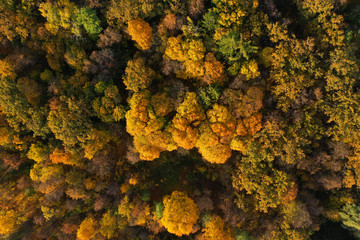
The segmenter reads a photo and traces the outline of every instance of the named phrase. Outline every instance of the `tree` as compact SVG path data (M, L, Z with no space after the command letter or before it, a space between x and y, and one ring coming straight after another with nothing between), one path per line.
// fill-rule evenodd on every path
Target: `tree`
M321 58L321 53L319 53L315 46L315 40L309 37L304 40L299 40L293 37L287 36L287 30L280 26L272 24L268 25L270 37L273 42L279 43L272 55L273 60L272 65L271 77L276 83L273 89L273 94L278 98L278 107L284 111L287 111L296 98L298 98L304 89L313 86L315 80L320 79L323 75L323 71L319 67L319 62Z
M192 232L193 226L197 221L199 217L199 215L197 207L193 200L187 196L184 192L175 191L169 196L165 196L163 200L164 208L162 215L161 222L168 231L169 232L174 234L178 236L188 235Z
M17 230L17 226L16 222L18 217L18 214L13 210L9 210L11 211L0 211L0 235L7 235Z
M128 24L128 28L129 34L135 42L139 45L141 50L147 50L151 47L153 39L152 30L151 26L147 22L142 19L138 18L139 19L134 19L129 21Z
M249 41L245 41L243 40L243 36L239 33L234 31L230 31L229 33L224 36L217 42L218 46L218 51L225 57L229 64L230 63L231 63L242 60L249 60L252 54L256 53L257 49L257 47L252 45L253 44Z
M25 97L27 101L30 105L34 107L38 107L40 104L41 97L43 90L38 83L34 80L27 77L22 78L18 79L17 83L17 87Z
M157 104L156 95L152 97L149 91L143 91L138 93L134 93L129 100L130 109L126 114L126 128L128 133L134 137L134 146L136 151L140 153L140 158L143 160L153 160L159 157L161 152L166 150L171 151L176 149L176 145L173 141L171 137L165 116L171 108L166 107L166 104L170 104L170 100L166 96L164 100L165 106ZM157 109L156 105L162 107ZM151 106L151 101L155 105Z
M47 113L47 109L44 107L35 108L31 108L25 97L16 86L15 81L8 78L2 78L0 81L0 105L2 112L6 114L6 117L9 124L16 131L33 131L35 136L41 136L45 137L49 133L49 129L46 125L45 116Z
M198 102L196 94L192 92L187 92L184 100L178 107L176 116L172 120L172 125L170 131L174 140L178 146L187 149L191 149L195 146L199 136L199 131L197 128L201 122L205 120L206 116L203 109Z
M103 89L98 89L98 93L102 95L103 93L104 97L99 97L94 100L93 101L93 108L97 115L103 122L107 122L120 121L125 115L125 108L120 104L121 98L117 86L113 85L109 85L103 91L99 91ZM100 82L96 84L99 85L103 83L104 82Z
M260 76L260 72L259 71L258 66L255 60L250 60L252 61L245 62L244 65L242 65L240 72L243 76L244 75L247 80L259 77Z
M91 35L95 35L99 34L102 30L102 29L100 25L100 19L97 17L96 12L95 10L88 8L81 8L78 12L76 18L77 21L79 25L83 26L87 33L88 33Z
M81 166L81 164L80 157L76 154L64 151L63 149L55 148L55 149L50 155L50 160L55 164L61 163L66 165L77 166Z
M95 220L91 217L86 217L81 223L77 231L77 238L81 240L90 240L97 232L96 228L96 224Z
M40 144L32 144L27 154L27 156L28 158L33 160L38 163L45 161L49 159L49 150L48 146L44 145L39 143Z
M114 235L117 228L117 220L116 216L111 213L111 211L106 211L108 212L104 213L100 222L100 226L101 225L99 232L100 230L101 235L102 235L107 238L112 238Z
M170 59L183 62L184 61L187 59L186 54L187 49L183 46L182 37L183 36L179 35L176 37L172 37L168 38L166 45L165 55L169 57Z
M209 220L204 224L205 226L202 230L202 234L200 238L202 240L230 240L234 239L231 235L230 230L225 224L225 223L222 218L216 215L212 215Z
M73 97L68 98L63 95L60 99L56 98L51 99L50 106L50 111L47 119L49 127L54 134L56 138L62 141L65 146L74 146L78 144L85 143L87 139L87 133L91 130L92 126L91 122L89 118L91 111L90 113L89 107L86 103L84 99L77 99Z
M360 207L355 204L345 204L342 208L339 214L341 218L342 224L347 228L352 229L350 230L360 231Z
M213 53L209 53L206 55L205 62L205 72L204 79L205 83L210 84L214 83L219 84L221 84L226 81L226 75L224 70L224 66L221 62L216 59Z
M151 84L156 75L155 71L150 68L146 66L145 59L141 58L139 58L132 60L128 61L127 66L125 70L125 74L123 77L124 84L125 84L127 89L135 92L139 92L140 90L148 88Z
M98 44L97 42L98 47L103 48L110 47L115 44L120 42L122 38L122 36L118 30L110 27L109 27L105 29L105 30L101 35L100 33Z
M159 13L162 7L153 0L129 0L121 1L111 0L108 6L108 10L106 14L106 18L112 27L123 27L124 24L133 19L140 18L152 17Z
M244 190L247 194L253 194L253 203L256 209L265 213L269 211L269 208L277 208L282 202L284 197L293 185L293 183L290 179L289 175L283 171L277 169L272 166L272 162L274 161L274 157L268 149L256 142L247 143L246 151L243 152L244 155L241 160L237 163L235 173L232 178L233 187L238 191ZM238 204L243 204L240 198Z

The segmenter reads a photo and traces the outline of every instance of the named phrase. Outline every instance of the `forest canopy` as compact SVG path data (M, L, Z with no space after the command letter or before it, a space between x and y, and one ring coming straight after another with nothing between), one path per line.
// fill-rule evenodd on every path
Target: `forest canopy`
M178 239L201 240L293 240L326 239L327 226L339 226L347 235L346 239L360 239L360 2L355 0L63 0L0 0L0 239L103 240L109 239L154 240Z

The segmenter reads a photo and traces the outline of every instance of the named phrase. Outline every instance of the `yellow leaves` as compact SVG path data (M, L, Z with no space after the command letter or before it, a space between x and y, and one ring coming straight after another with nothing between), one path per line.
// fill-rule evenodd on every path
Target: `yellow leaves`
M182 36L180 35L176 36L178 37L172 37L168 38L166 46L165 55L169 57L170 59L178 61L182 61L181 62L186 60L185 52L182 45L182 39L181 41Z
M233 25L238 26L242 24L242 20L245 15L246 17L246 12L243 7L242 5L242 1L230 0L218 0L220 1L216 1L216 6L217 7L213 8L214 12L218 14L220 16L219 17L218 21L221 26L228 28L232 26Z
M228 228L222 218L217 215L213 215L210 220L209 222L205 223L205 227L202 229L203 233L201 236L201 240L232 240L233 238L231 235L230 228Z
M117 220L116 216L112 214L110 210L109 210L105 213L104 213L100 222L101 226L100 231L101 235L109 239L113 237L116 229L117 227Z
M203 126L203 129L201 130L201 134L198 141L196 145L198 147L199 151L204 158L206 160L212 163L215 163L220 164L225 163L228 158L230 158L232 152L230 147L228 144L224 144L220 143L220 138L213 132L211 130L208 126Z
M153 39L152 30L151 26L147 22L142 19L138 18L139 19L134 19L129 21L128 24L128 30L130 35L135 42L139 45L142 50L147 50L151 47Z
M127 66L125 70L125 74L123 78L124 84L125 84L127 89L135 92L139 92L139 91L148 87L149 87L153 79L156 75L155 71L150 68L146 66L145 60L142 58L136 58L136 59L128 61Z
M85 146L84 147L84 157L88 159L92 159L96 153L105 148L106 145L112 140L114 140L110 135L109 133L104 131L94 129L93 128L88 135L88 140L89 140Z
M151 98L151 102L150 103L153 107L156 115L161 116L165 116L171 112L171 110L172 112L174 107L173 104L172 105L171 100L166 93L159 93L155 95L154 94Z
M215 104L212 109L208 110L207 115L210 125L211 130L220 137L231 136L235 129L235 121L226 107L221 105Z
M281 41L286 41L289 39L288 32L288 31L285 25L280 25L280 24L276 22L277 23L271 23L267 24L267 27L269 32L270 40L275 43L277 43Z
M16 229L16 221L18 217L18 214L13 210L9 210L11 211L0 211L0 235L7 235L15 231Z
M245 154L247 146L246 142L240 137L238 136L234 138L233 138L230 143L230 148L233 150L239 151L240 152L244 154Z
M48 151L47 147L44 146L40 144L32 144L30 147L29 152L28 150L27 156L28 158L33 160L39 163L48 159Z
M97 232L95 226L96 228L96 223L94 219L90 217L84 219L80 225L77 231L77 238L80 240L90 240L96 233Z
M75 4L66 0L62 1L59 1L55 4L48 2L41 3L39 7L39 11L42 13L40 14L48 20L45 24L46 29L50 32L54 34L56 34L59 30L61 28L68 30L72 27L72 22L71 18L75 15L78 10Z
M193 61L202 61L206 50L201 40L196 40L192 39L194 40L190 40L190 42L184 45L186 46L182 48L188 49L187 50L187 58Z
M185 70L185 74L178 74L177 76L180 78L195 78L200 79L203 75L204 77L204 69L203 62L190 60L186 60L184 63Z
M348 169L347 169L344 174L342 181L343 186L346 188L352 188L352 186L356 185L356 179L354 174L352 170Z
M320 13L327 13L331 12L334 8L334 2L331 0L302 0L304 1L299 1L299 4L304 12L305 12L305 15L309 17Z
M323 40L325 42L331 43L330 44L335 47L340 47L344 45L345 36L344 31L342 28L344 24L344 20L343 17L334 13L332 13L327 17L323 19L319 22L322 24L322 28L326 31L325 32Z
M196 205L192 199L188 197L185 193L179 191L175 191L169 196L165 196L163 200L164 208L162 215L161 222L167 230L169 232L179 236L185 235L189 235L193 230L193 226L197 221L199 217L199 213Z
M229 34L229 30L226 28L222 27L218 27L216 30L214 35L213 38L216 41L218 41L225 36Z
M203 63L204 55L206 50L201 40L197 40L193 39L186 42L182 40L182 35L175 37L170 37L167 42L167 46L165 51L165 55L169 57L170 59L182 62L184 62L185 71L178 71L176 75L180 78L195 78L199 79L204 76L205 71L204 66L204 61Z
M240 73L245 76L246 80L247 80L251 79L256 78L261 75L260 74L257 63L255 60L250 60L252 61L246 62L243 64L241 68Z
M194 148L198 139L199 135L198 129L192 127L187 119L182 117L177 116L176 115L172 121L173 125L171 129L172 136L174 140L178 146L188 150Z
M69 49L65 52L64 57L66 61L71 67L75 69L80 70L82 69L84 64L84 60L86 57L86 53L84 49L79 47L80 46L72 45L71 45Z
M145 91L146 92L142 92L133 94L133 95L129 101L130 109L125 115L127 124L126 125L127 132L132 135L140 135L142 131L146 126L146 124L149 120L149 117L147 111L148 106L150 101L149 99L150 97L149 92Z
M13 66L8 60L4 59L0 59L0 77L3 78L8 77L13 80L15 80L16 76L17 76L13 67Z
M134 136L134 144L135 150L139 152L141 160L153 160L159 157L160 153L166 150L171 151L176 149L176 146L171 137L171 134L165 129L166 119L160 115L167 114L172 108L172 106L166 106L169 102L161 104L161 101L167 99L166 95L159 94L151 97L148 91L133 94L129 102L131 108L126 114L127 125L126 126L128 133ZM155 106L150 106L152 102ZM156 114L158 112L160 116Z
M246 128L242 119L239 119L236 127L236 135L241 136L245 136L249 133L248 132Z
M186 118L190 122L192 123L199 124L196 122L200 121L205 120L205 115L204 111L201 106L198 102L197 98L196 93L192 92L187 92L186 95L185 99L181 105L177 108L177 112L182 116Z
M197 127L206 117L204 111L200 105L197 100L196 94L192 92L188 92L184 100L177 109L177 114L172 121L172 125L169 131L172 133L173 140L175 141L177 145L183 148L187 149L191 149L195 146L198 139L199 133Z
M53 177L56 177L62 174L63 174L63 168L59 165L42 165L38 163L33 166L33 167L30 171L30 178L34 181L44 182L48 180Z
M134 136L134 145L135 149L139 152L140 156L141 159L144 160L151 161L159 157L161 152L166 151L164 150L170 151L174 150L177 148L172 139L170 133L169 133L165 131L157 131L147 135Z

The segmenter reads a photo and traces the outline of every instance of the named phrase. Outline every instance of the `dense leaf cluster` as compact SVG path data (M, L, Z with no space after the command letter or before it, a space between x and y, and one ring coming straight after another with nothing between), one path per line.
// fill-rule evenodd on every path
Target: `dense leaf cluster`
M332 221L340 225L353 236L360 239L360 73L360 4L354 0L125 0L65 0L49 1L27 0L0 0L0 239L112 239L281 240L308 240L327 222Z

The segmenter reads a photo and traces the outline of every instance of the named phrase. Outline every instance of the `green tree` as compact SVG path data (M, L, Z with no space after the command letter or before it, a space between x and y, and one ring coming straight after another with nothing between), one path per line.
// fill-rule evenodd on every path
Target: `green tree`
M81 8L77 14L77 15L76 19L79 25L83 26L87 33L88 33L91 35L95 35L99 34L102 30L100 19L97 17L96 12L95 10L88 8Z
M345 204L341 209L339 213L340 217L341 217L341 221L344 226L352 230L359 231L360 231L360 207L355 204Z

